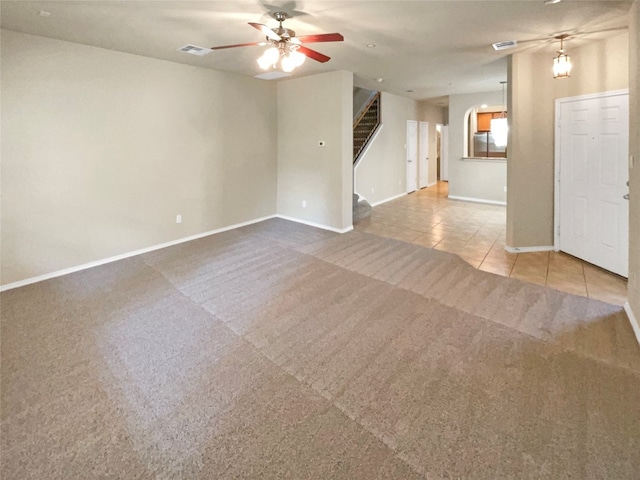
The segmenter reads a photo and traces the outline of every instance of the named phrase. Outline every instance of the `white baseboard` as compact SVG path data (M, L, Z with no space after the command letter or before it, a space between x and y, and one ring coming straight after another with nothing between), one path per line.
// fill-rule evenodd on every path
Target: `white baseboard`
M640 345L640 323L631 308L629 302L625 302L624 309L628 317L638 342Z
M510 253L527 253L536 252L553 251L555 246L542 246L520 247L516 247L504 246L504 250Z
M406 193L402 193L397 195L396 195L379 201L371 204L372 207L378 206L379 205L396 199L404 196L408 194Z
M179 244L216 234L268 220L276 217L276 215L271 215L228 226L198 234L133 251L68 268L26 279L4 285L0 285L0 292L6 291L31 284L84 270L135 256Z
M438 182L436 180L435 182L429 183L427 184L425 188L427 188L437 185Z
M325 225L296 218L278 214L273 217L275 217L294 222L334 232L339 233L346 233L354 229L352 225L348 227L343 229L339 229Z
M482 199L471 197L464 197L458 196L448 195L448 198L454 200L466 201L469 202L486 204L506 206L506 202L490 200Z

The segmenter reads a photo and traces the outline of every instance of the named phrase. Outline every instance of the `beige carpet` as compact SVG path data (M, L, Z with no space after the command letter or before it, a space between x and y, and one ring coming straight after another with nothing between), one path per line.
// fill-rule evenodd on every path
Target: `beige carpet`
M621 307L478 271L453 255L364 233L334 234L280 220L273 220L1 294L2 479L419 479L638 479L640 470L640 350Z

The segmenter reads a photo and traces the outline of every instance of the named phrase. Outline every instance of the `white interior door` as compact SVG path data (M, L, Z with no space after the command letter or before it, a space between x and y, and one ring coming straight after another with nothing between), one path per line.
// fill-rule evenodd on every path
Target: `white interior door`
M443 124L441 128L440 167L440 181L448 181L448 126Z
M419 161L418 163L419 167L419 188L423 188L428 186L428 172L429 154L428 150L429 140L429 122L419 122L419 147L418 151Z
M417 188L418 142L418 122L413 120L408 120L407 125L406 160L407 162L407 180L406 185L407 189L407 193L414 192Z
M557 110L557 169L559 197L556 238L559 249L608 270L626 277L628 273L628 200L624 197L628 192L628 93L605 94L575 99L559 99Z

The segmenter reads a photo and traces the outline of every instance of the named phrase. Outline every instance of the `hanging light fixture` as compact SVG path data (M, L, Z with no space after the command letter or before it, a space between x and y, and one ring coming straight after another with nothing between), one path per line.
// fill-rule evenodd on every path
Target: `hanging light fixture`
M560 40L560 49L557 53L559 54L553 59L553 69L554 79L563 78L569 78L572 67L571 61L569 56L565 54L563 43L565 39L570 36L567 34L562 34L555 37L555 38Z
M499 117L491 120L490 128L494 143L496 147L506 147L508 135L508 124L506 110L506 106L505 89L506 81L501 81L503 97L503 105L504 107Z

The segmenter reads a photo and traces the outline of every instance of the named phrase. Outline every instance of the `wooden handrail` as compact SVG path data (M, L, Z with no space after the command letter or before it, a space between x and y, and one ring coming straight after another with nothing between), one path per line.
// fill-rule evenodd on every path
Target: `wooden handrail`
M362 110L360 114L353 124L353 128L355 129L359 124L373 104L374 102L380 98L380 92L377 92Z

